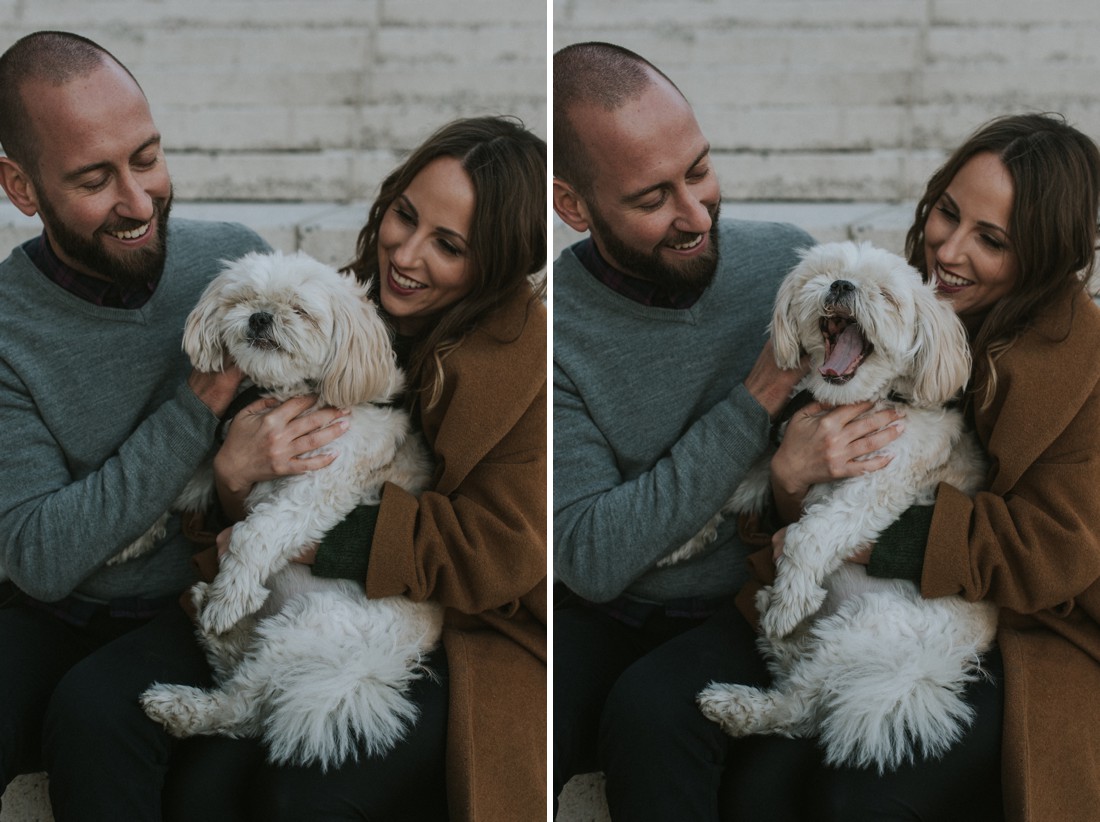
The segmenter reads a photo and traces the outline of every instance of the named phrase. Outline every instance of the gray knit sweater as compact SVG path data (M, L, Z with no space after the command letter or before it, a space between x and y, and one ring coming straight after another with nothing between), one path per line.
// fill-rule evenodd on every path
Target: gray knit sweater
M778 282L797 262L797 250L813 245L812 237L791 225L740 221L721 222L720 263L716 279L694 306L686 310L645 307L613 292L588 273L568 248L554 266L554 563L556 577L581 596L605 602L622 594L654 603L689 597L715 597L736 591L747 578L746 547L737 539L735 523L727 522L707 552L679 565L658 570L654 563L690 538L721 506L767 443L770 422L767 414L742 384L762 348Z
M18 586L36 598L52 602L71 593L94 600L162 596L183 590L195 578L189 562L190 550L174 519L164 541L147 556L112 567L103 564L143 532L165 511L211 447L217 419L184 383L191 367L180 347L184 319L224 260L269 247L257 235L240 225L172 220L169 227L167 264L156 291L142 309L132 310L98 307L80 299L48 280L18 247L0 266L0 426L7 442L0 468L0 564Z

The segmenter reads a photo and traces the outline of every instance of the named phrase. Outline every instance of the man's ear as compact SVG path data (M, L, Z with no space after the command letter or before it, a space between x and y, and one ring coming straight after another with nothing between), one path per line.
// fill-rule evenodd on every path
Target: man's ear
M587 205L584 200L568 182L555 177L553 181L553 202L554 210L559 216L570 228L582 233L588 231L590 227Z
M11 202L23 213L28 216L35 216L38 212L38 198L32 180L19 164L5 156L0 156L0 185L4 190Z

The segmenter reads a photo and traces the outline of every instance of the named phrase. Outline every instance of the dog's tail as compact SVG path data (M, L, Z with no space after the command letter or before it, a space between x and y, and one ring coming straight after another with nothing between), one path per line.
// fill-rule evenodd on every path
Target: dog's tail
M413 604L403 599L394 614L388 599L368 602L369 611L360 603L333 602L331 597L309 594L302 597L292 625L280 624L281 613L260 625L260 634L271 634L259 641L265 647L287 647L286 627L295 635L296 651L286 655L285 664L275 669L262 726L270 761L277 764L319 764L323 771L364 754L369 756L384 755L398 743L417 720L419 712L410 695L411 684L427 673L421 662L439 635L433 620L415 616L410 620L404 612ZM334 614L334 608L347 613Z
M864 599L860 620L875 621L877 630L853 630L851 621L843 631L842 647L836 649L844 659L821 691L820 739L828 764L878 768L879 774L919 758L938 759L958 740L973 721L974 711L964 698L967 685L983 675L979 657L993 639L993 621L968 620L961 615L929 621L923 612L929 603L899 609L899 601L891 596L879 613L874 607L876 595L867 595ZM971 607L958 598L959 606Z

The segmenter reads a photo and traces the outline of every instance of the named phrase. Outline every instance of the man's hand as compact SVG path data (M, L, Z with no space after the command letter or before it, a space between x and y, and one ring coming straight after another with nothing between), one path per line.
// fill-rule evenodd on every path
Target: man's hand
M770 337L766 342L753 367L744 382L748 391L759 404L766 409L773 421L786 404L794 387L807 372L809 364L808 357L804 356L797 369L781 370L776 363L773 345Z
M187 380L188 385L196 395L219 419L224 415L233 399L244 374L235 363L229 363L219 372L203 372L193 369Z

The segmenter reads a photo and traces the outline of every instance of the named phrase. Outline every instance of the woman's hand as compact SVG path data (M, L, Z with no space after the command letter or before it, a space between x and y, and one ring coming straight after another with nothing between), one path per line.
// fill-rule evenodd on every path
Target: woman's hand
M814 402L795 412L787 426L782 443L771 461L771 480L779 515L788 522L798 520L803 499L812 485L856 476L881 469L893 459L890 455L875 453L897 438L904 431L903 412L890 407L871 412L874 403L868 402L832 408Z
M245 407L231 421L225 441L214 458L214 470L219 496L226 514L235 519L243 518L243 503L254 483L324 468L336 458L334 453L307 454L330 443L346 431L348 426L347 411L330 408L313 408L317 397L302 395L281 403L273 398L263 398Z

